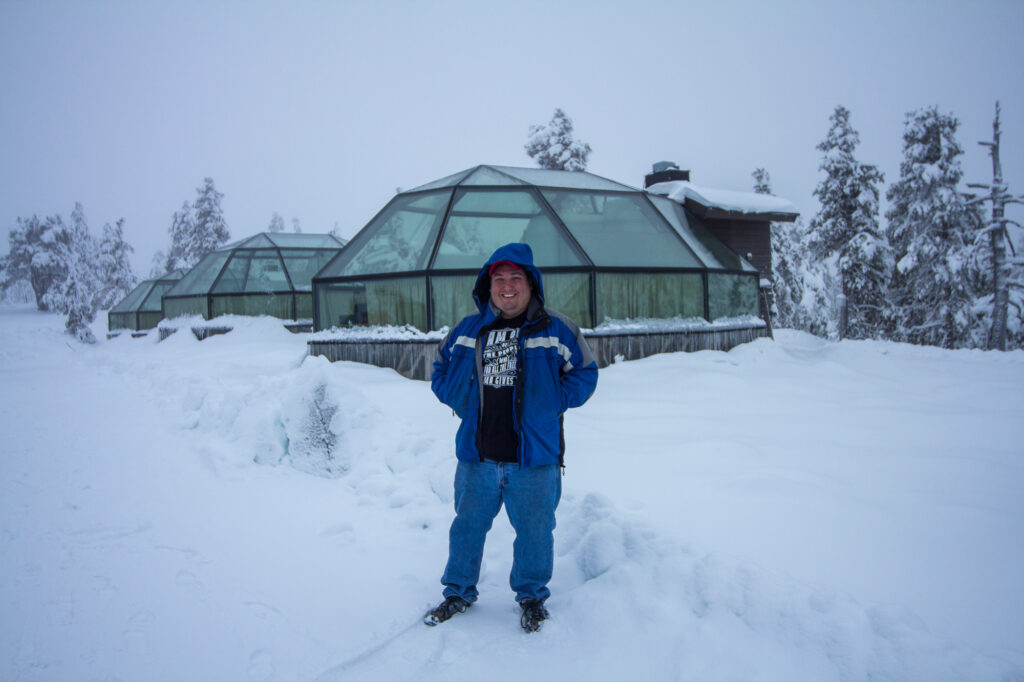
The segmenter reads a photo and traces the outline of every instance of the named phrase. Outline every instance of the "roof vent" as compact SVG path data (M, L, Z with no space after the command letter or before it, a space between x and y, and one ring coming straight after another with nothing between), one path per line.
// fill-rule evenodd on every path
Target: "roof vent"
M653 164L653 172L645 176L645 188L646 188L658 183L672 181L689 181L690 170L681 170L676 163L669 161L662 161Z

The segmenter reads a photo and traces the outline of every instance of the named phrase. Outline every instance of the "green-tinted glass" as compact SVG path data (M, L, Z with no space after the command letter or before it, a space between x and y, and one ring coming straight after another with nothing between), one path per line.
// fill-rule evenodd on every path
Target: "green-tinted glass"
M340 249L340 244L333 236L328 234L284 233L271 233L267 235L272 242L276 245L283 248L327 248Z
M709 273L708 278L709 319L713 321L719 318L752 315L758 315L758 277L749 275Z
M568 239L543 208L532 191L496 191L459 189L432 268L436 270L478 269L498 247L513 242L524 242L530 244L534 254L534 262L539 267L584 265L584 261L576 252Z
M529 184L541 187L577 189L605 191L639 191L634 188L590 173L582 172L495 166L494 168L515 178Z
M480 186L484 185L497 186L506 186L525 185L527 183L489 166L481 166L476 169L459 183L464 186Z
M145 299L154 286L155 282L151 280L145 281L136 286L124 299L111 308L110 312L114 313L119 312L127 312L137 310Z
M313 317L313 297L310 291L294 293L296 306L295 317L296 320L311 320Z
M172 288L166 295L183 295L205 293L209 291L221 269L232 254L226 251L216 251L207 255Z
M174 281L156 281L150 292L139 306L139 311L158 312L161 310L161 300L163 295L174 285Z
M137 313L138 319L138 330L148 330L156 327L163 318L161 311L141 311Z
M356 236L324 270L321 276L326 277L405 272L425 269L452 190L442 190L425 194L409 195L399 195L369 224Z
M179 298L163 298L163 304L166 319L171 319L179 316L192 315L200 315L207 319L208 311L208 296L205 294L198 296L190 296Z
M474 275L462 275L436 276L430 278L434 322L432 328L452 327L464 317L477 311L477 307L472 297L472 291L478 278Z
M599 323L606 319L619 320L644 318L703 317L704 313L702 277L699 273L598 273L596 277L597 319Z
M233 253L218 279L214 284L212 291L216 293L239 293L245 290L246 279L249 273L253 251L237 251Z
M691 229L686 212L680 204L664 197L650 194L648 197L659 211L706 267L710 269L729 269L703 241L697 238Z
M244 291L248 293L263 292L289 292L291 288L280 257L276 250L257 251L251 260Z
M266 315L282 319L293 319L291 294L240 295L216 296L212 298L212 309L214 317L227 314L251 316Z
M136 316L134 312L116 312L112 310L108 314L108 331L128 329L136 329Z
M318 329L356 325L402 325L409 324L421 330L426 330L426 301L424 280L420 277L368 281L318 284L316 294L318 298L319 310Z
M662 216L639 194L621 194L544 190L544 195L594 264L600 266L671 267L703 267L697 259L673 232Z
M559 311L569 317L580 327L588 328L593 326L589 303L589 275L585 273L541 273L545 295L545 305Z
M282 256L289 276L295 291L311 291L311 285L312 279L337 252L337 250L318 249L320 250L282 250Z

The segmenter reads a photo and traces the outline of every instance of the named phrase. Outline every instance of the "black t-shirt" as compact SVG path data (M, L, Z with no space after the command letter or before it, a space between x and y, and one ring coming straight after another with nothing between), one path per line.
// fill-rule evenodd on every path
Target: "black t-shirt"
M483 332L483 375L484 399L482 419L479 432L478 445L482 458L502 462L517 462L518 439L514 427L514 389L520 373L519 340L520 330L526 319L525 313L515 318L507 319L500 317Z

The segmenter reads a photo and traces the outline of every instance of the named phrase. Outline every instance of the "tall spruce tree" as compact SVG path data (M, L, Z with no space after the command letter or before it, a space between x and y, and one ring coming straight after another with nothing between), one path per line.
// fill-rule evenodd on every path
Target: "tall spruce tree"
M186 255L189 242L194 231L194 223L190 204L186 201L182 205L181 209L173 214L169 233L171 237L171 244L167 252L163 270L168 273L178 269L187 269L193 266L196 262L188 262Z
M284 233L285 225L283 218L276 212L274 212L268 227L268 232L273 233Z
M138 281L131 267L129 258L134 249L125 241L123 233L124 220L122 217L112 226L108 223L104 225L103 232L99 245L98 264L102 287L97 300L97 307L101 310L108 309L131 291Z
M198 196L191 206L185 201L181 209L174 214L169 232L171 236L171 245L168 251L165 264L165 271L170 272L177 269L190 268L197 264L203 257L225 243L230 239L230 233L224 220L221 205L223 194L217 191L211 178L205 178L203 186L196 189Z
M800 220L793 223L772 222L770 226L770 241L772 264L773 326L804 330L824 336L828 330L828 318L824 282L828 281L827 276L819 264L808 258L807 245L807 229ZM752 174L755 194L771 194L771 179L767 170L758 167Z
M221 205L223 194L215 190L213 178L205 178L203 186L197 189L198 196L193 205L194 237L190 244L190 248L187 254L195 263L208 253L227 242L230 238L230 233L223 217Z
M547 125L534 125L530 127L528 141L524 147L527 153L541 168L555 170L585 171L591 150L590 145L573 138L573 121L559 108L557 107L551 120Z
M1006 204L1024 202L1024 198L1013 196L1004 181L1000 156L1001 125L1000 121L1001 107L997 100L993 125L993 140L978 142L988 148L992 160L993 178L991 183L972 183L967 186L988 190L989 195L972 200L972 206L990 202L991 213L978 232L977 239L986 249L981 260L989 265L982 285L980 307L991 319L986 333L985 348L1005 351L1008 345L1015 348L1024 347L1024 260L1015 251L1008 228L1011 224L1020 227L1019 223L1006 217ZM1011 319L1010 310L1012 306L1014 314Z
M81 203L77 203L72 213L70 225L66 229L67 239L57 242L54 256L62 263L65 275L61 281L50 287L44 298L49 309L66 315L65 331L86 343L94 343L95 339L88 326L95 320L97 296L103 287L98 267L99 255L99 246L90 233Z
M886 312L887 287L892 268L892 254L878 221L880 186L885 176L874 166L860 162L854 155L860 137L850 124L849 112L845 107L837 106L830 118L831 125L825 140L816 147L824 154L819 167L826 175L814 192L822 206L811 222L809 228L809 244L812 257L825 265L831 271L836 295L841 294L845 297L848 313L846 329L837 329L840 335L855 338L874 338L880 335Z
M974 233L978 221L959 188L962 178L960 161L963 151L955 139L959 122L953 115L941 113L933 106L906 114L899 180L890 187L887 196L891 206L887 214L889 236L896 260L892 286L893 307L889 331L893 338L914 343L954 348L973 346L972 329L977 327L973 305L975 294L971 289Z

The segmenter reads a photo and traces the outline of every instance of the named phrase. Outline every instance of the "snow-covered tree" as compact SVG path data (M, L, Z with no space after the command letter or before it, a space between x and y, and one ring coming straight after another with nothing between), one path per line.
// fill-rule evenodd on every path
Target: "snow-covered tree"
M772 314L774 326L805 330L820 335L827 335L829 324L826 283L829 277L822 267L808 256L807 229L799 219L796 223L772 222L770 226L770 240L771 246L773 307ZM755 194L772 194L770 175L766 169L758 168L752 173Z
M138 280L131 267L128 256L135 251L124 239L123 232L124 219L122 217L112 226L108 223L104 225L103 232L99 245L98 264L102 287L96 303L99 310L107 310L130 292Z
M988 264L988 274L980 291L979 310L991 319L986 330L985 348L1003 350L1008 346L1016 348L1024 347L1024 259L1015 250L1009 231L1009 225L1021 226L1005 216L1006 204L1024 202L1024 198L1013 196L1004 181L1000 157L1001 126L1000 121L1001 105L996 101L992 141L983 141L978 143L989 148L993 169L992 183L968 185L972 187L988 190L989 194L974 200L973 205L990 203L991 213L976 235L981 245L987 248L982 260Z
M271 233L279 233L284 232L285 226L283 218L276 212L274 212L269 225L268 230Z
M198 196L193 205L194 237L187 252L193 263L197 262L208 253L227 242L230 238L230 233L223 217L221 202L223 194L217 191L211 178L205 178L203 186L197 189Z
M41 221L35 216L27 219L18 218L16 228L9 232L9 254L3 258L3 285L5 289L20 280L26 280L30 283L39 311L50 310L45 297L50 288L59 283L67 276L67 266L61 255L61 247L70 243L71 233L58 214Z
M163 272L170 272L180 268L188 268L196 264L186 260L186 252L195 229L190 205L187 201L182 204L181 209L173 214L171 226L168 231L171 237L171 245L166 255L166 259L163 265Z
M529 156L542 168L547 169L577 171L585 171L591 149L590 145L573 138L573 125L571 119L560 109L556 109L550 122L545 125L534 125L530 127L528 141L524 148Z
M963 151L955 138L959 122L954 116L940 113L935 106L908 113L905 120L903 151L899 180L890 187L887 194L891 207L887 214L889 236L896 260L892 289L893 305L891 334L893 338L915 343L953 348L973 346L972 329L978 326L973 307L974 292L970 289L974 234L978 221L959 188L962 178L960 161Z
M848 320L846 329L839 329L840 335L855 338L874 338L880 334L886 314L887 287L893 265L892 253L878 220L880 186L885 176L874 166L860 162L854 155L860 137L850 124L849 112L845 107L837 106L830 118L831 125L825 140L816 147L824 153L819 167L826 175L814 192L821 204L820 210L812 219L809 228L810 256L830 269L836 296L843 295L847 304Z
M751 173L754 181L754 193L771 195L771 181L769 172L763 168L757 168Z
M167 257L162 250L157 250L153 256L148 277L151 278L156 278L166 273Z
M81 204L77 202L71 216L71 225L65 230L69 238L57 242L55 257L63 264L66 274L62 281L51 286L44 297L48 309L67 314L65 331L83 342L94 343L95 339L89 327L95 318L97 297L103 286L99 269L99 245L90 233Z
M292 218L293 233L298 234L302 233L301 222L296 218Z
M205 178L203 186L197 188L198 197L191 206L186 201L180 210L174 214L169 232L171 236L171 244L164 266L166 272L184 268L191 268L206 255L228 241L230 234L222 214L221 201L223 194L217 191L211 178Z

